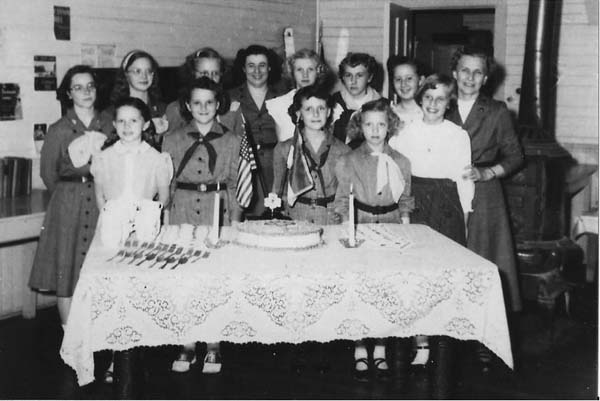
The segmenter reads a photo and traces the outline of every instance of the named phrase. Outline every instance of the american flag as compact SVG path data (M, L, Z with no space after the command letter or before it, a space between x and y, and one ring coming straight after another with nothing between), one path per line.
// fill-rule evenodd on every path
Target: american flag
M248 140L247 134L245 131L240 144L238 171L237 172L237 179L236 198L238 202L242 207L247 208L249 205L253 195L252 178L252 172L257 167L253 150ZM242 120L245 129L245 121L242 114Z

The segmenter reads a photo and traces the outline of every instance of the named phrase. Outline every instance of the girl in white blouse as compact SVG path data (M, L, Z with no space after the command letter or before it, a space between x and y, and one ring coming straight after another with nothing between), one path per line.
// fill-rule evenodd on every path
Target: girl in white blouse
M148 130L151 125L151 112L147 105L138 98L128 97L118 101L115 105L115 114L113 123L118 137L107 143L107 147L100 153L93 156L90 171L94 178L97 205L100 210L99 222L95 235L99 235L104 246L118 246L119 242L127 238L132 230L139 241L152 241L160 229L160 219L163 206L169 198L169 185L174 172L169 154L157 152L147 141L153 136ZM104 374L104 382L112 383L113 362Z
M415 209L411 216L411 222L425 224L466 247L466 223L474 193L474 182L465 177L465 169L471 165L471 154L470 139L467 132L455 124L445 119L444 115L450 104L456 98L454 81L448 76L434 74L426 78L414 98L420 106L424 117L408 125L388 141L391 147L404 155L410 160L412 177L412 191L415 201ZM416 336L417 352L412 364L425 364L429 357L429 344L426 336Z

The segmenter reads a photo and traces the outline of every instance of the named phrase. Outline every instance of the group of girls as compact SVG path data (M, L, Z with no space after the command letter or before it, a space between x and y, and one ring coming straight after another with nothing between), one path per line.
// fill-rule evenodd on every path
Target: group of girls
M391 103L370 86L377 66L374 58L365 53L349 53L339 65L340 90L331 96L323 83L329 70L314 51L303 49L291 56L285 66L294 87L280 97L273 87L281 72L273 52L258 44L239 51L233 67L244 77L241 85L225 92L221 85L225 66L223 58L214 50L206 47L188 56L182 68L187 78L179 100L167 106L159 100L157 64L150 54L137 50L127 53L119 69L110 109L100 114L94 108L96 88L92 69L81 65L69 69L57 91L59 99L71 105L66 115L50 127L42 152L41 175L52 195L29 283L32 288L57 292L61 321L65 325L74 288L101 210L107 201L128 197L156 201L165 208L164 223L210 225L215 191L220 191L226 201L222 210L224 224L263 216L265 195L272 193L283 199L287 216L321 224L337 224L348 219L348 193L354 193L357 223L423 223L496 263L508 285L512 310L520 309L510 232L499 179L517 169L523 157L505 105L480 93L490 72L491 60L485 52L467 48L457 51L451 67L453 78L436 74L425 77L414 60L392 56L388 62L388 72L397 100ZM437 372L435 385L442 397L449 388L450 338L417 336L415 364L427 362L430 339ZM256 155L257 169L253 175L254 198L244 209L237 201L235 193L241 136L246 135ZM363 340L355 342L355 378L387 377L389 370L384 342L376 341L370 358ZM173 371L184 372L196 361L195 344L187 344L173 364ZM219 344L209 344L203 367L207 374L220 371ZM299 193L289 193L299 176L300 163L307 166L311 185ZM77 139L87 145L83 159L74 163Z

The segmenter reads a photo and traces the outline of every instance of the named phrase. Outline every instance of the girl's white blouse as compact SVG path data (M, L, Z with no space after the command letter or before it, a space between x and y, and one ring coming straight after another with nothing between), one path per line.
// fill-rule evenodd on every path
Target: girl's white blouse
M465 213L472 211L472 201L474 194L474 181L462 178L465 168L471 164L471 152L470 139L468 133L457 125L447 120L435 125L429 125L420 120L407 125L404 129L390 139L389 144L392 148L404 155L411 161L411 175L427 178L445 178L453 180L456 184L461 205Z
M293 123L291 118L288 113L289 108L293 102L293 98L297 90L293 89L282 96L266 100L265 105L268 112L276 123L276 133L279 141L282 142L292 137L295 130L295 126Z

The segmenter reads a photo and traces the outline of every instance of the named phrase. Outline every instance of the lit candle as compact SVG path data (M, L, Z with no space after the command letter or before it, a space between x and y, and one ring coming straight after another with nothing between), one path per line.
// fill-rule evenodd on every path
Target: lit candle
M215 192L214 207L213 220L213 224L209 240L211 244L216 245L219 239L219 229L220 207L220 183L217 183L217 189Z
M348 241L349 246L354 247L356 246L355 230L354 203L353 186L351 182L350 186L349 203L349 213L348 228L348 232L349 236Z

